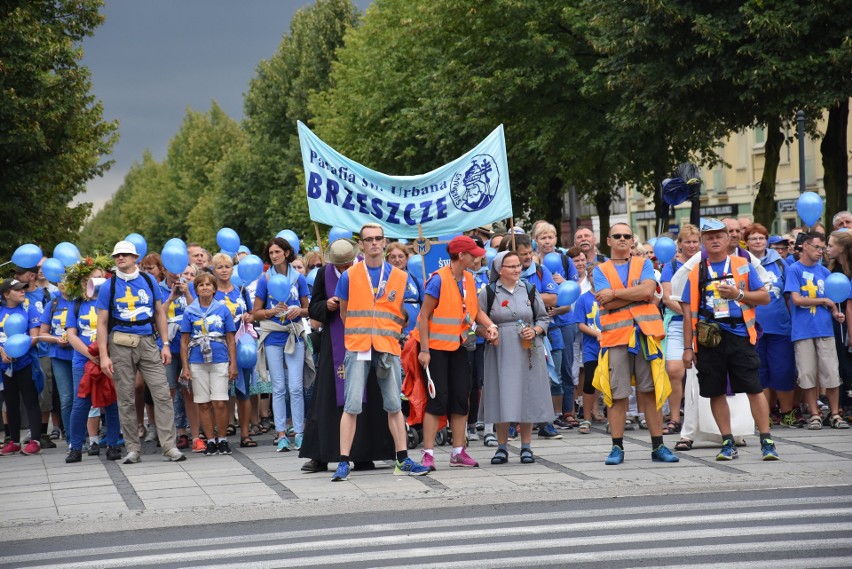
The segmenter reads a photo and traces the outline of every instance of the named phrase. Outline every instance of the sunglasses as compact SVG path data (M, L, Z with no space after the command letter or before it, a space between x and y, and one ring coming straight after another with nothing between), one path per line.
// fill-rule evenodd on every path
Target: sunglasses
M128 257L133 256L129 253L118 253L112 256L115 258L120 257Z
M383 236L379 237L375 237L361 238L361 241L367 243L376 243L380 242L384 240Z
M321 268L323 266L322 263L318 263L310 265L311 268Z
M633 239L633 235L631 234L626 234L616 233L618 234L614 234L610 235L610 238L616 240L624 239L625 240L629 240Z

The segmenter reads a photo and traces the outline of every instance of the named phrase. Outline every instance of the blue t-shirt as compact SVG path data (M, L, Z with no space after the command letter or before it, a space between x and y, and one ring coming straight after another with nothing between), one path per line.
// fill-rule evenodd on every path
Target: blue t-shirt
M255 297L263 302L264 308L269 309L274 308L280 301L290 306L302 307L301 298L308 298L309 292L305 278L293 268L289 268L286 277L290 279L291 286L289 296L285 299L275 299L268 291L268 278L276 273L269 271L258 280ZM290 332L270 332L265 341L266 345L285 346ZM282 314L269 319L285 326L291 322Z
M479 298L479 295L482 291L489 283L488 269L487 267L482 269L478 272L474 273L474 280L477 293L477 298ZM485 344L485 339L477 334L476 341L477 344Z
M47 288L36 288L36 290L25 292L26 299L24 306L27 310L30 306L34 306L40 316L52 298L52 296ZM50 355L50 348L51 344L43 341L38 341L36 345L39 357L45 357Z
M674 269L671 262L665 264L661 272L660 283L670 283L673 276L676 271L683 266L683 263L675 259L674 262L676 265ZM683 321L683 316L666 307L666 311L673 314L671 321Z
M593 277L594 287L596 291L600 291L611 288L609 283L599 266L595 266L593 273ZM639 283L631 283L629 286L635 286L646 280L652 280L656 282L653 265L649 259L645 259L642 268L640 275ZM628 279L630 262L620 264L612 263L624 286L628 287Z
M391 271L392 266L385 261L381 267L367 267L368 274L373 287L373 295L378 294L380 288L384 293L384 288ZM349 301L349 271L354 270L364 270L366 263L358 263L342 274L335 290L335 295L340 299ZM384 277L383 282L380 282L382 271L384 267Z
M239 327L242 317L248 310L248 299L247 294L244 290L241 294L240 289L234 288L226 293L221 290L217 290L214 296L214 299L224 304L230 311L234 319L235 326Z
M153 290L149 287L145 277L140 273L137 277L129 281L125 281L116 276L103 284L99 289L97 303L97 310L109 310L110 292L112 284L111 280L115 278L115 295L112 315L116 322L113 330L132 334L145 335L153 334L154 328L154 311L156 302L162 302L161 288L154 283ZM142 325L129 325L124 323L139 321L151 318L149 323ZM153 277L149 277L153 283Z
M790 266L797 262L794 256L793 255L789 255L784 259L788 266Z
M194 339L206 335L216 338L221 338L223 342L211 341L212 359L211 363L228 363L229 357L227 345L224 341L228 333L236 332L233 316L227 306L220 302L214 300L208 307L204 308L196 300L193 304L191 309L183 313L180 330L182 334L189 334L190 342ZM200 346L196 346L189 349L188 359L189 363L205 363Z
M784 270L774 261L761 263L763 267L767 272L770 280L770 303L766 305L755 306L756 320L766 333L787 336L791 336L791 318L784 293L786 272L788 272L787 264L779 257L779 259L784 266Z
M49 326L49 334L54 337L60 338L65 334L67 325L67 319L70 311L73 311L74 301L66 299L60 295L50 301L40 317L40 324L45 324ZM73 355L74 350L70 346L66 347L61 347L56 344L49 344L49 357L65 360L71 360Z
M76 314L73 309L69 310L67 321L67 329L73 328L77 331L77 335L87 347L96 342L97 322L98 317L96 300L86 300L81 303ZM89 358L74 350L72 361L72 367L78 368L84 367Z
M556 272L564 279L569 280L578 281L578 272L574 264L572 259L563 253L557 250L556 253L560 255L563 260L563 268ZM564 268L567 260L568 273L566 276Z
M182 316L188 305L185 295L181 295L168 305L166 309L167 322L171 324L179 327L182 320ZM164 307L172 291L172 287L169 287L165 279L159 283ZM176 333L170 343L170 352L176 354L180 354L180 333ZM188 288L191 298L195 299L196 295L193 283L189 281ZM162 339L157 337L158 347L162 348Z
M715 275L721 278L726 276L725 282L732 286L737 286L730 271L730 264L727 260L717 263L711 263L710 268L707 272L707 277L711 278ZM705 297L699 306L699 320L706 320L700 313L700 310L714 311L713 298L721 298L716 290L716 283L722 281L712 281L707 283L705 291ZM751 264L747 263L744 266L748 272L749 291L755 291L762 289L764 284ZM720 328L734 334L741 336L749 336L745 323L730 324L719 322ZM728 300L727 305L730 318L742 318L743 314L739 303L734 300ZM691 280L684 290L682 301L688 304L691 302Z
M791 339L795 341L804 339L826 337L833 337L833 321L830 308L823 306L803 307L794 305L791 300L792 322L792 330ZM805 266L799 261L790 266L787 271L784 293L798 292L802 297L811 298L825 298L825 279L831 274L827 268L819 264L812 266Z
M4 303L0 302L0 346L4 346L8 338L5 332L5 322L7 317L12 314L19 314L25 318L28 324L26 333L29 334L34 327L37 331L40 326L40 314L33 303L24 303L13 308L6 307ZM13 371L18 371L28 366L32 363L32 359L29 353L22 357L15 359L12 365ZM0 372L4 372L8 369L10 364L0 363Z
M594 294L591 290L582 294L575 304L570 314L570 323L581 324L600 330L601 327L600 322L599 307ZM583 350L583 362L597 361L600 350L600 345L598 340L593 336L583 334L582 346Z
M423 286L417 278L408 272L408 278L405 291L403 308L405 309L408 315L408 320L403 330L404 335L410 334L411 330L416 326L422 303L424 291Z

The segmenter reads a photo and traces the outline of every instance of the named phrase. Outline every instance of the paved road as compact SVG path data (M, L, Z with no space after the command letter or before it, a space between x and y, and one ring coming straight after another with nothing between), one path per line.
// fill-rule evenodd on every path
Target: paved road
M210 567L242 569L249 567L373 567L462 569L545 566L596 568L642 567L787 568L852 566L852 488L845 486L808 489L692 494L688 496L659 496L494 505L465 508L434 508L421 510L413 503L408 511L330 516L291 517L229 524L199 524L181 528L102 533L81 539L77 537L7 543L3 545L11 554L0 560L0 567L68 569L89 569L123 567Z

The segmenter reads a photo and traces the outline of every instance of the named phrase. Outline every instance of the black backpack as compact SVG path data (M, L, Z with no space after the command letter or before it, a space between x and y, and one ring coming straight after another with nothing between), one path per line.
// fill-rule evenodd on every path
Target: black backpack
M494 301L496 297L496 283L489 283L486 287L486 314L490 316ZM533 313L533 321L537 320L537 314L535 298L536 290L535 286L525 281L520 281L525 285L530 303Z

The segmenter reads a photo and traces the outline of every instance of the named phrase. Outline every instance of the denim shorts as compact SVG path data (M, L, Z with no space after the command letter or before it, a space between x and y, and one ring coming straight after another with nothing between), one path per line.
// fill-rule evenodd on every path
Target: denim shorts
M372 367L378 370L380 360L384 353L372 351L371 361L358 360L358 353L347 350L344 359L345 376L344 389L345 398L344 411L356 415L361 413L366 383ZM401 411L401 365L399 356L389 355L390 359L390 367L385 378L376 377L382 394L384 410L389 413L395 413Z

